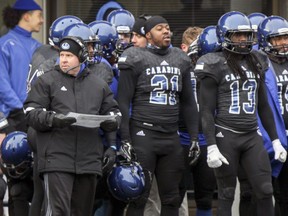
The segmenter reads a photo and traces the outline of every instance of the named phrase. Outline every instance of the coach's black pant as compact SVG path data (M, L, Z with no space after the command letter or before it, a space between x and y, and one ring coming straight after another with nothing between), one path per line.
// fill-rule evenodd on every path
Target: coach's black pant
M97 174L77 174L61 172L50 172L48 173L44 173L45 199L44 198L45 206L45 216L88 216L92 215L95 194L97 182Z
M133 148L134 147L139 161L144 170L147 170L151 172L152 177L154 172L157 180L160 199L161 199L161 216L177 216L179 207L181 202L179 191L179 184L181 180L184 168L184 163L183 150L178 137L177 131L168 133L157 131L153 127L146 126L141 122L131 121L130 130ZM134 202L130 203L127 212L127 216L139 216L143 215L145 205L149 196L149 192L151 187L151 181L146 181L147 183L145 192L141 198ZM145 177L149 179L149 176Z

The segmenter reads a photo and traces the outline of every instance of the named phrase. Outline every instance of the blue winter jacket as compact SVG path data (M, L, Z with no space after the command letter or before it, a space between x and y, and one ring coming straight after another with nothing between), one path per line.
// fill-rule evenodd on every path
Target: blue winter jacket
M29 70L29 65L32 59L32 56L36 48L38 48L41 44L36 40L32 37L32 33L25 30L18 26L12 29L5 35L0 38L0 84L0 111L4 113L7 117L11 110L22 108L27 96L26 89L26 83Z

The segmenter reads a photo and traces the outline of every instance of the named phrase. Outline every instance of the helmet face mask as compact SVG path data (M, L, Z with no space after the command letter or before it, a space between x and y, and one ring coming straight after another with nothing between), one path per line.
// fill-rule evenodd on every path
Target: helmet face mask
M197 61L199 57L198 56L198 42L197 44L199 36L189 45L187 52L187 55L190 57L192 64L196 64Z
M223 47L224 48L232 52L240 54L249 54L251 51L254 43L254 32L252 31L243 32L241 31L228 31L224 41L222 45ZM237 37L241 34L246 34L246 40L237 41L233 40L233 38Z
M12 164L5 164L4 162L3 166L5 169L9 177L10 177L14 179L22 178L26 176L30 172L32 168L32 164L31 161L24 161L22 162L16 166L15 166Z
M284 57L288 57L288 30L287 33L284 35L280 35L268 38L270 48L269 50L270 54L275 55L273 56ZM280 39L281 38L285 38L286 43L283 44L283 43L280 44L276 41ZM274 44L273 42L274 40Z
M249 54L252 50L252 49L254 42L253 37L253 33L255 32L252 28L251 23L247 16L240 12L234 11L230 11L232 12L228 12L221 16L221 17L218 21L216 28L216 30L218 41L222 46L225 49L231 52L239 54ZM241 41L239 41L233 40L233 36L237 34L235 33L243 34L241 33L246 33L247 35L246 39Z
M113 52L115 49L116 48L115 45L118 38L118 35L116 30L112 25L112 24L107 21L94 21L88 24L94 33L94 34L98 36L100 40L100 44L102 48L103 57L104 57L107 59L109 59L113 57Z

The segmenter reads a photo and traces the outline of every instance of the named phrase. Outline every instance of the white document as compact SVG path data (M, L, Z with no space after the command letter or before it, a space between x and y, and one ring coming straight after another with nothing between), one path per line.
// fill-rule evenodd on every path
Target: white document
M116 115L100 115L82 114L73 112L69 112L66 116L68 117L72 117L76 118L76 122L71 125L86 127L89 128L95 128L100 127L100 123L106 120L115 120L116 122Z

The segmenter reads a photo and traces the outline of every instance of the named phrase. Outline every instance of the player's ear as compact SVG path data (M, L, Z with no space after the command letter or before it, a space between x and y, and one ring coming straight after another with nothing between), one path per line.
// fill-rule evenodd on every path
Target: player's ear
M146 37L147 39L151 39L151 33L149 31L147 34L146 32Z

